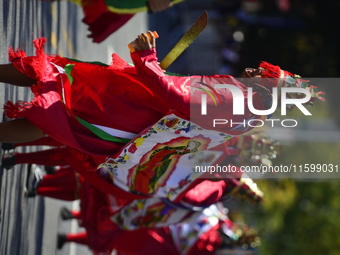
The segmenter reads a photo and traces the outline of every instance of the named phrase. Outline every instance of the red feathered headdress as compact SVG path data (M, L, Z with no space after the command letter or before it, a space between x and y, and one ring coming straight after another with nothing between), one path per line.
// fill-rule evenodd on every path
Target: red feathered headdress
M311 94L311 99L308 104L312 104L316 97L324 102L324 98L320 96L325 93L318 90L316 86L309 85L307 80L301 79L300 75L295 75L287 71L283 70L279 67L264 61L262 61L259 66L261 78L265 79L260 82L260 84L266 87L294 87L308 89ZM304 95L295 94L297 95L290 95L292 98L293 96L297 98L301 96L304 97Z

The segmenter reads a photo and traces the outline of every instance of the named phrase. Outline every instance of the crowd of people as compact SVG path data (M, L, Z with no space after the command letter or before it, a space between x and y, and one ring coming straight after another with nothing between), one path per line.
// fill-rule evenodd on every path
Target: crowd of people
M255 248L259 243L256 231L229 219L227 210L222 203L233 197L256 204L262 201L263 194L252 180L243 173L241 166L259 164L271 164L270 160L278 154L278 147L275 142L254 132L256 123L270 116L252 113L248 108L249 101L256 110L264 112L271 108L274 88L289 87L305 89L311 94L310 102L320 97L321 93L297 76L267 62L261 62L258 68L244 70L242 83L229 75L218 74L209 76L201 75L188 76L169 73L160 68L156 54L156 39L153 32L141 33L133 42L132 65L113 53L111 65L96 62L86 62L44 53L45 37L33 40L36 51L36 56L27 56L23 50L9 49L10 64L0 65L0 81L17 86L30 87L35 97L29 102L7 102L4 107L6 115L12 120L0 124L0 140L6 148L11 149L21 146L42 145L51 146L51 149L27 154L17 153L3 155L2 164L7 170L16 164L31 163L57 167L53 173L37 177L34 186L27 192L27 196L41 195L68 201L80 199L81 209L77 212L63 209L62 214L63 219L77 218L87 232L58 236L58 249L67 242L74 242L88 246L96 254L110 254L114 250L119 254L216 254L219 248ZM229 89L215 85L228 84L238 89L245 99L241 102L244 108L243 114L233 114L233 107L236 100ZM196 171L196 166L208 167L217 166L233 166L236 171ZM123 15L110 9L115 1L108 1L105 7L108 14ZM202 97L206 99L209 115L202 115ZM92 1L91 15L95 7L102 8L105 1ZM216 126L214 119L229 119L227 124ZM165 7L155 6L149 0L149 9L157 11ZM254 124L245 126L239 124L250 121ZM84 9L91 5L82 3ZM167 7L173 5L167 0Z

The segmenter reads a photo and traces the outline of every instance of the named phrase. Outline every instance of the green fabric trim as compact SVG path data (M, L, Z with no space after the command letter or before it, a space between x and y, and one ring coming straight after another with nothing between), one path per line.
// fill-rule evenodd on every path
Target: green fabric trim
M108 10L115 13L122 14L135 14L135 13L147 11L147 7L146 6L137 8L116 8L112 6L107 6Z
M97 65L104 66L108 67L109 65L106 64L98 61L82 61L77 59L67 58L66 59L72 60L70 61L85 63L93 64Z
M216 107L217 105L217 104L216 100L212 94L211 93L211 92L205 89L198 87L196 88L204 91L212 98L212 99L215 105Z
M134 14L138 12L147 11L146 0L119 0L105 0L106 4L109 11L121 14ZM183 1L184 0L174 0L172 4L176 4Z
M188 75L183 75L175 73L167 72L164 73L169 76L173 76L184 77Z
M65 71L70 81L70 85L72 85L73 81L73 78L71 74L72 70L74 66L74 64L67 64L64 68Z
M105 0L107 7L111 12L120 13L128 13L133 14L138 12L145 11L147 10L146 3L148 1L144 0L130 0L126 1L118 0Z
M75 62L79 62L93 64L104 66L108 67L109 65L103 63L98 61L83 61L75 59L70 58L66 58L68 59ZM169 72L165 72L166 75L171 76L176 76L183 77L188 75L183 75ZM135 65L133 63L129 62L127 64L134 67Z
M87 128L101 139L114 142L127 143L132 140L130 139L122 138L118 138L111 135L100 129L80 118L76 116L75 117L81 124ZM64 68L65 71L70 81L71 86L73 82L72 71L72 70L75 65L73 64L67 64ZM100 62L84 62L87 63L96 64L98 65L109 66ZM69 59L76 62L83 62L85 61L74 60L76 59ZM63 94L62 99L65 103L65 99Z
M111 135L96 127L82 119L76 116L75 116L76 118L80 123L91 131L96 135L102 139L105 140L114 142L127 143L132 140L130 139L122 138L118 138Z

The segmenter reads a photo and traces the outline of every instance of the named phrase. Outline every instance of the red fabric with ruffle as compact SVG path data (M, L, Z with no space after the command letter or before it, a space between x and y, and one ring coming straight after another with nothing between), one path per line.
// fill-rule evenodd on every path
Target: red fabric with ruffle
M264 86L271 87L277 87L280 81L280 78L284 78L286 76L293 76L293 74L287 71L282 70L284 74L284 77L281 77L281 69L279 66L263 61L262 61L259 66L259 67L263 68L261 75L262 80L260 84Z
M95 21L97 19L104 13L108 10L105 0L82 0L81 3L82 8L84 13L84 16L87 21L87 22L91 23Z
M83 22L88 25L88 30L92 33L87 37L92 38L92 41L96 43L100 43L103 41L108 37L115 32L130 20L134 15L132 14L119 14L108 11L106 11L98 17L95 21L91 22L89 22L86 16L84 17Z
M92 38L93 42L99 43L105 40L109 36L120 28L134 16L133 14L120 14L109 11L106 4L104 0L83 0L82 7L84 15L83 22L88 25L88 30L92 33L88 37Z
M92 38L93 42L98 43L103 41L113 33L115 32L132 18L135 14L120 14L109 11L106 4L104 0L83 0L81 8L83 9L84 17L81 21L87 25L88 25L88 30L92 33L87 37ZM45 1L55 1L53 0L42 0Z

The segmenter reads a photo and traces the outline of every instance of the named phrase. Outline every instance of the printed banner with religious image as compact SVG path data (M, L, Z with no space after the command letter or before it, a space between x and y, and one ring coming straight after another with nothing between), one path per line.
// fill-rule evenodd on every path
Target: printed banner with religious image
M213 148L230 139L234 136L224 133L204 129L184 118L174 111L171 111L154 125L143 132L130 142L117 154L99 166L98 171L99 175L111 183L126 191L138 194L151 195L157 197L166 197L173 200L190 185L193 181L199 177L201 173L195 171L195 165L212 165L224 153L221 151L214 151Z
M120 210L111 217L111 220L117 224L120 228L128 230L135 230L141 228L148 228L169 226L171 224L175 224L181 222L185 220L192 215L196 213L190 210L184 208L176 207L170 204L164 202L164 200L160 198L146 198L148 199L133 200L130 204L126 205Z

